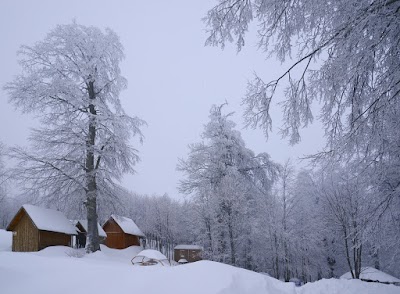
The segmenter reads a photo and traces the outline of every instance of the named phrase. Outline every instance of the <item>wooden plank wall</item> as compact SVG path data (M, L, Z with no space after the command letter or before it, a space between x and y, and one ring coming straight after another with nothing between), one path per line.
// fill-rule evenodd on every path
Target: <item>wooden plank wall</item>
M66 234L61 233L44 231L40 231L39 234L39 250L43 249L50 246L55 246L59 245L66 246L71 246L71 236Z
M139 246L140 244L138 236L128 235L130 234L125 234L119 226L114 220L111 219L105 223L103 227L103 228L107 235L107 237L105 241L105 245L109 247L109 248L122 249L126 248L130 246Z
M136 236L125 234L125 248L131 246L140 246L140 244L138 236Z
M12 251L21 252L38 251L39 237L39 233L37 229L28 215L23 211L23 215L21 219L15 228L13 234Z
M124 234L122 230L117 224L116 222L111 219L104 224L103 228L107 235L107 237L104 244L110 248L120 249L127 248L123 246L125 245L124 238Z

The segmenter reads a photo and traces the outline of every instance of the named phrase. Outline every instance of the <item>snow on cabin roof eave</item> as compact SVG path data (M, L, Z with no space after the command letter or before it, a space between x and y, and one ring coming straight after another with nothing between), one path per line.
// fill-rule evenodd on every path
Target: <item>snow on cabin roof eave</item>
M15 216L7 229L11 229L11 225L18 216L23 210L28 215L31 220L38 230L43 231L61 233L69 235L77 235L76 229L65 216L62 212L56 210L44 208L28 204L24 204L19 210Z
M113 214L112 213L111 217L118 225L122 230L125 234L127 234L141 237L145 238L145 236L138 226L136 224L132 219L126 217Z

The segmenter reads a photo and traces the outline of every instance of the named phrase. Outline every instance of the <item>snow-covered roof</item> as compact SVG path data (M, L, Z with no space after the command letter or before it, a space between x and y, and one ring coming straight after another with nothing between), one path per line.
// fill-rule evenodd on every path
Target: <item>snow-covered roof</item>
M360 279L366 280L377 281L384 283L400 283L400 280L392 276L377 269L370 267L362 267L360 275ZM340 277L342 279L352 279L351 273L347 272Z
M184 244L180 244L176 246L175 245L174 249L189 250L203 250L203 247L198 245L190 245Z
M146 249L144 250L143 250L136 255L136 257L145 257L150 259L159 260L165 260L168 258L160 252L156 250L150 249Z
M88 221L86 220L76 220L75 223L77 224L79 222L87 233L88 229ZM107 235L103 229L98 222L98 232L100 237L102 237L106 238L107 236Z
M56 210L44 208L32 205L26 204L21 207L26 211L29 216L37 228L37 229L45 231L64 233L70 235L76 235L76 229L65 216L62 212Z
M111 217L120 227L124 233L137 236L145 237L145 235L143 233L135 223L132 219L125 217L112 214Z

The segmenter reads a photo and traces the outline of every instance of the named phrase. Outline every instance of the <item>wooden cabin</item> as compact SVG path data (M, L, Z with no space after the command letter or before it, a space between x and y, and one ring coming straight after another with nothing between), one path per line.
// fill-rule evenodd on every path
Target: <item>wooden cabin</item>
M104 231L106 232L107 236L105 243L109 248L122 249L126 248L130 246L140 246L140 239L146 237L132 219L125 217L116 215L112 215L103 226Z
M174 260L177 262L181 261L182 264L185 259L188 262L193 262L197 261L202 260L202 254L203 250L202 246L194 245L181 244L174 247Z
M78 248L85 248L86 244L87 232L88 228L88 224L87 220L75 220L71 222L77 227L77 232L76 241L74 245ZM98 222L98 231L101 245L102 244L104 244L107 236L105 232Z
M13 232L12 243L12 251L23 252L34 251L38 251L50 246L60 245L67 246L72 246L72 236L77 234L75 227L72 225L62 212L50 209L48 209L26 204L21 207L6 229Z

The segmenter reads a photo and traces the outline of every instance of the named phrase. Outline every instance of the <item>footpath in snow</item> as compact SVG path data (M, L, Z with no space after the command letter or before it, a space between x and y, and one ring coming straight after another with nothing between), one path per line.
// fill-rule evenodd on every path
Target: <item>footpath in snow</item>
M160 265L143 267L139 266L133 266L130 261L142 248L138 247L132 247L122 250L115 250L102 246L102 251L88 255L84 255L82 250L77 250L61 246L49 247L39 252L23 253L10 252L10 233L0 230L0 294L19 294L23 293L52 294L88 293L105 294L113 293L122 294L142 293L201 294L330 294L400 294L400 287L352 280L341 280L335 279L323 280L296 288L293 283L284 283L273 278L257 273L211 261L202 261L194 263L169 267Z

